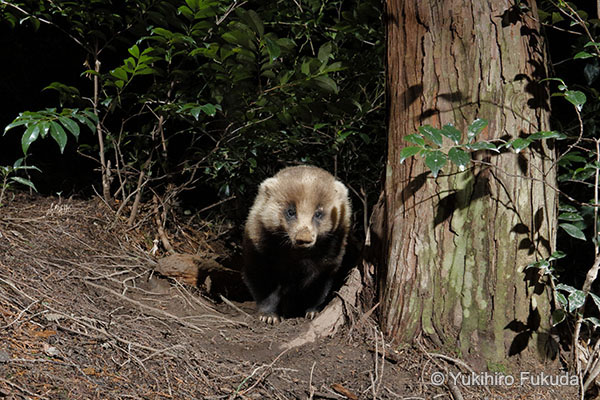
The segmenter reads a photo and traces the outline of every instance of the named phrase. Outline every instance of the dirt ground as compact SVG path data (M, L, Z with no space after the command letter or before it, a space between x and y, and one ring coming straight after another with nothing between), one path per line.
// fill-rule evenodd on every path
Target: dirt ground
M288 350L282 350L282 345L296 337L309 322L303 319L288 319L276 326L267 326L254 317L254 304L244 300L238 273L220 292L228 301L220 301L207 279L198 288L159 276L153 271L161 254L151 255L155 233L141 228L130 229L100 202L19 195L0 209L0 399L460 399L576 399L577 388L572 386L521 384L517 375L515 384L476 384L453 383L449 373L483 377L466 363L421 344L410 347L392 346L370 319L361 318L357 310L348 325L333 337ZM171 226L170 236L178 252L231 251L237 245L213 224L196 224L197 230ZM445 374L446 378L438 387L431 382L437 374Z

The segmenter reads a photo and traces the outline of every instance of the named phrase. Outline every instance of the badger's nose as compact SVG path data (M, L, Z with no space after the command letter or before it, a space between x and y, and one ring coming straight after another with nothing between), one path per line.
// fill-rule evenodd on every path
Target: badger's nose
M296 246L301 247L310 247L314 244L314 240L315 241L311 232L309 228L304 228L300 230L296 234L295 238L295 242Z

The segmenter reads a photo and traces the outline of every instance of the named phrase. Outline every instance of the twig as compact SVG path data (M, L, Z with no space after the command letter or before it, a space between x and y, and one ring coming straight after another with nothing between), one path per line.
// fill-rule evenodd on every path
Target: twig
M475 372L469 365L462 361L458 359L441 354L435 353L426 353L430 356L442 359L446 361L452 362L453 364L462 366L472 374L474 375L476 374Z
M417 342L419 346L423 352L439 369L443 367L433 358L439 358L451 362L456 365L460 365L469 371L470 373L475 374L474 370L464 362L458 359L448 356L436 353L429 353L423 346L420 342ZM457 400L463 400L463 397L458 387L449 379L447 379L446 383L453 396ZM484 386L484 388L489 395L491 392L487 386Z
M26 389L20 386L5 379L0 377L0 381L30 396L31 396L42 399L48 399L47 397L33 393Z
M232 12L237 8L242 6L247 3L246 2L242 2L238 3L237 1L233 1L229 8L226 11L222 17L216 19L216 25L220 25L229 15Z
M163 361L163 369L164 371L167 384L168 385L169 397L173 398L173 394L171 384L167 370L165 363Z
M41 358L35 359L13 358L7 360L1 359L0 360L0 364L13 364L13 363L17 364L24 363L24 364L31 363L46 363L67 366L71 365L70 364L65 362L51 359L39 359Z
M146 166L144 166L140 172L137 187L135 192L135 196L130 215L127 224L132 227L133 225L138 213L140 202L141 204L142 189L145 184L148 180L147 179L144 183L145 171Z
M160 354L161 354L171 351L169 350L180 349L184 349L186 348L182 345L175 345L170 347L158 350L149 355L141 360L143 362L147 361L152 358Z
M222 295L220 295L220 299L228 305L233 308L241 314L242 314L247 317L252 318L252 316L241 309L234 304L229 300Z
M34 305L38 303L38 301L36 300L29 304L26 308L22 310L14 320L5 326L4 327L0 327L0 329L5 329L16 323L22 316L25 313Z
M0 0L0 4L3 4L12 7L25 15L29 17L34 18L41 22L52 26L56 28L66 35L77 44L87 51L89 50L81 41L71 34L69 33L53 22L32 14L23 9L16 5L4 0Z
M160 215L159 206L159 202L158 197L156 194L153 196L154 210L154 215L155 221L157 228L158 234L165 249L171 254L175 254L175 251L168 239L164 230Z
M48 308L53 312L59 314L63 317L67 319L71 320L84 327L92 330L97 332L101 334L105 337L112 339L125 345L129 347L135 347L139 348L143 350L154 352L158 351L158 349L135 342L130 341L122 338L114 334L110 333L104 328L99 328L81 319L52 308L46 305L44 305ZM67 328L59 325L58 328L67 331L74 333L83 335L87 337L93 338L95 337L84 332L78 332L72 329Z
M208 206L201 209L196 213L201 213L208 210L213 208L219 205L236 198L236 195L231 195L230 197L226 198Z
M240 397L245 395L259 384L266 376L271 370L274 365L289 349L285 349L269 364L260 366L254 369L251 374L244 379L237 388L236 392ZM240 388L261 369L266 369L261 375L254 383L254 384L247 389L239 393Z
M309 378L309 399L307 400L312 400L314 396L315 392L315 389L312 384L314 369L316 364L316 360L312 365Z
M453 380L449 380L448 379L447 384L453 396L454 400L464 400L464 397L463 397L461 392L457 386L451 381Z
M98 119L98 122L96 126L99 148L99 152L101 167L101 178L103 194L103 197L106 203L110 205L113 202L110 194L110 176L111 172L110 167L110 162L106 160L104 137L102 125L100 121L98 108L99 104L100 85L99 80L101 62L98 58L99 53L98 48L98 42L95 43L94 62L94 69L95 73L93 77L93 111Z
M122 294L104 286L100 285L87 281L85 281L86 284L105 291L119 298L137 306L141 308L152 312L162 316L173 320L184 326L192 329L199 332L204 332L204 330L195 325L185 321L179 317L173 314L167 312L163 310L150 306L139 301L135 300L123 295Z

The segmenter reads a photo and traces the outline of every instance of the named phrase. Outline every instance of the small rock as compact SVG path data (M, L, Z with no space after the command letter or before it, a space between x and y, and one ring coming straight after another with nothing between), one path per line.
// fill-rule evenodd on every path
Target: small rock
M0 362L5 362L9 361L11 357L10 356L9 352L5 350L1 349L0 350Z
M45 343L43 345L43 350L45 354L51 357L54 357L60 354L59 350L55 347L51 346Z

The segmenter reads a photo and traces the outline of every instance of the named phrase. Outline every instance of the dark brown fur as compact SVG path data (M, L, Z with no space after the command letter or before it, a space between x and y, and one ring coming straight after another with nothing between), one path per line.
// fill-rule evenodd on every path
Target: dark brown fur
M245 282L257 303L261 319L269 323L277 322L280 316L297 316L305 314L312 317L322 305L330 291L334 275L338 271L344 255L350 223L351 208L346 187L325 170L311 166L288 167L262 183L247 220L244 235L244 250L245 262L243 274Z

